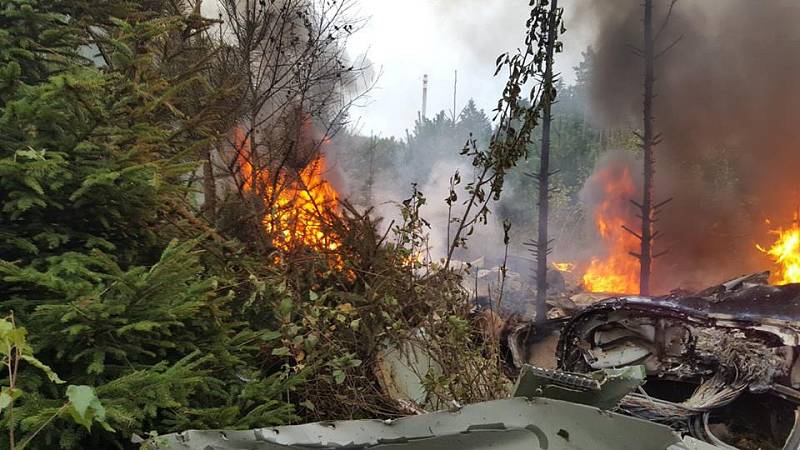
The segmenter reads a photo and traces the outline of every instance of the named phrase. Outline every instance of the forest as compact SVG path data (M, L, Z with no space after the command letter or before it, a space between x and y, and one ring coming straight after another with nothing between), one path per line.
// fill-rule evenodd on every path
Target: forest
M190 430L247 430L324 421L401 418L508 398L518 376L548 358L555 369L579 373L636 365L645 367L649 387L675 376L707 403L679 403L667 418L650 410L644 417L705 441L690 425L713 409L732 431L729 443L748 449L787 439L799 400L795 311L773 315L725 322L712 306L681 326L668 305L640 306L637 297L724 305L736 295L779 298L794 306L800 279L800 241L795 180L800 132L786 117L800 105L792 75L800 65L794 21L800 9L759 8L748 2L713 7L694 0L613 1L618 6L584 6L598 34L567 77L555 68L581 0L530 0L524 28L511 30L519 43L486 68L503 86L491 111L471 100L460 107L401 119L405 136L368 134L351 120L357 105L380 81L367 57L348 53L347 41L359 31L358 0L0 0L0 449L159 449L158 438ZM770 435L749 446L765 428L732 421L745 390L781 392ZM406 398L389 372L394 357L410 349L426 356L415 385L423 399ZM619 340L602 341L614 329L639 333L629 342L657 341L631 361L612 353ZM744 30L747 21L774 24L766 39ZM538 345L564 325L558 349ZM629 414L643 397L627 397L615 411ZM609 321L590 335L580 317ZM718 285L742 274L766 270L773 273ZM726 314L750 313L749 303ZM713 56L720 67L703 65Z

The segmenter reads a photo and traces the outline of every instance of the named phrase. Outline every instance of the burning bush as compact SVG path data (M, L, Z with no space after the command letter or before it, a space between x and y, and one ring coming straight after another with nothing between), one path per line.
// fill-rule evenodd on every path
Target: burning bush
M456 274L431 266L422 267L420 263L409 264L408 259L414 250L401 242L385 242L386 237L378 234L375 220L344 203L341 213L321 227L324 233L341 237L335 250L342 266L332 267L328 255L307 245L300 258L296 248L293 257L266 271L254 283L252 299L245 304L246 315L277 324L275 339L262 349L266 366L290 376L299 376L310 381L291 395L293 403L301 406L298 412L304 419L311 420L399 416L409 412L382 390L376 377L376 366L379 353L388 347L402 342L415 341L428 350L442 370L441 374L426 373L430 391L440 399L466 402L496 398L503 395L508 381L501 373L495 343L476 339L476 330L470 322L470 301ZM398 234L413 233L409 224L395 228Z
M254 162L257 157L252 150L250 140L240 126L234 130L234 147L236 162L240 170L242 187L245 192L258 198L265 209L262 219L264 230L271 239L274 246L281 251L288 252L300 246L305 246L319 250L336 250L339 245L337 236L329 228L325 233L325 224L338 207L339 195L323 177L326 167L324 154L318 152L298 170L293 171L291 167L261 167Z

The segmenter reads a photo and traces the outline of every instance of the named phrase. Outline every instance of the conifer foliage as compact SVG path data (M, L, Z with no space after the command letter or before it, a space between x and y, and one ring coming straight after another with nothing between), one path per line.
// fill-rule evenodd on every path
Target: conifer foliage
M241 118L242 74L227 76L226 46L209 39L212 23L180 1L4 0L0 4L0 319L0 342L15 342L16 350L0 351L0 377L0 449L91 449L127 448L154 435L191 429L256 428L299 421L398 416L408 408L384 394L374 368L385 347L416 340L431 353L442 373L426 375L427 390L445 405L504 397L508 382L501 369L495 339L481 338L470 317L470 303L457 275L436 266L423 269L417 260L422 194L403 202L404 223L392 227L396 242L378 233L377 220L343 202L341 213L325 225L343 242L335 249L342 264L331 265L325 254L301 248L295 258L275 258L268 247L254 246L240 230L262 230L261 217L236 199L219 192L219 214L210 214L197 199L200 169L214 147L223 162L225 138ZM470 107L461 119L485 122L483 114ZM232 223L247 224L232 231L221 225L230 217ZM1 438L6 433L24 438L14 444Z
M53 384L41 371L21 365L17 380L24 394L16 400L15 415L0 415L0 430L17 429L21 434L45 427L26 448L127 448L133 434L160 433L195 427L230 427L283 423L292 418L292 408L279 399L292 385L279 376L261 376L254 362L260 346L270 335L251 331L231 318L228 305L236 295L220 287L220 280L202 263L197 241L183 239L174 230L177 206L191 199L185 187L199 150L217 136L224 114L214 113L214 92L205 85L199 72L186 63L183 71L165 70L182 57L180 45L200 24L177 13L164 14L157 2L106 2L7 0L0 5L0 252L0 313L14 312L17 321L26 328L35 355L69 384L93 386L103 406L108 427L83 428L61 410L68 384ZM0 369L0 385L7 385L9 374ZM205 108L183 107L205 103ZM0 449L9 446L0 437Z

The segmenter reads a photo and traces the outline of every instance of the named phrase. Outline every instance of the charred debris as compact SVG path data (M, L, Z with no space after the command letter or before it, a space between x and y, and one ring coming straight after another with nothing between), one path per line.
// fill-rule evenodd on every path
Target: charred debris
M667 425L722 448L798 448L788 444L800 399L800 363L798 359L800 304L800 284L768 285L768 273L759 273L732 280L696 293L678 292L656 297L622 296L607 298L578 309L568 316L553 318L540 326L526 321L506 328L503 340L512 370L519 370L526 364L579 373L642 365L647 378L642 387L622 398L617 408L628 415ZM586 295L576 297L586 302Z
M485 339L499 339L505 370L516 383L508 386L508 398L463 405L438 398L435 392L428 391L427 379L441 375L444 370L424 347L411 339L404 344L391 344L376 358L374 370L382 391L405 410L409 416L392 420L366 420L327 422L245 431L188 431L149 441L150 448L213 449L345 448L393 448L430 449L453 445L470 448L641 449L796 449L800 443L800 360L800 284L768 285L768 272L738 278L696 293L678 292L656 297L576 294L568 304L564 292L551 296L548 320L523 320L517 313L502 318L485 303L476 305L473 322Z

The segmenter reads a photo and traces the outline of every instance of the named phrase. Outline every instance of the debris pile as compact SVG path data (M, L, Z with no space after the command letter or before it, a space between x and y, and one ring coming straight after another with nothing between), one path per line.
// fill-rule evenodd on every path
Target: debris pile
M711 450L716 448L689 437L682 437L666 426L607 411L597 415L598 407L613 407L619 398L643 382L644 368L599 371L590 375L560 373L527 367L518 382L512 398L483 402L438 412L411 416L395 420L363 420L328 422L240 431L188 431L153 439L149 443L151 449L193 450L198 449L240 450L249 449L268 450L312 448L321 449L411 449L420 450L448 448L477 449L491 448L506 449L679 450Z
M756 448L780 448L789 434L800 399L800 361L800 285L771 286L767 284L768 272L735 279L696 294L677 293L655 298L631 296L611 298L592 305L570 318L561 331L557 350L558 365L561 369L581 372L643 364L649 379L642 392L629 395L622 402L620 409L635 416L670 425L712 443L722 442L714 434L711 425L719 424L734 441L745 439L761 442ZM758 426L764 416L772 426Z
M489 326L482 310L474 323L483 339L498 339L509 375L517 376L516 385L507 387L511 399L481 402L463 406L453 402L444 402L427 388L429 378L446 375L426 348L410 341L405 345L390 345L376 358L375 369L381 391L403 407L410 417L389 421L368 420L329 422L238 432L190 431L150 441L153 449L381 448L432 449L455 445L467 448L545 448L677 450L684 449L797 449L800 435L800 284L770 286L766 272L732 280L697 293L676 292L662 297L620 296L599 300L597 296L579 295L552 308L571 315L536 322L511 315L498 331L499 316L493 313Z

